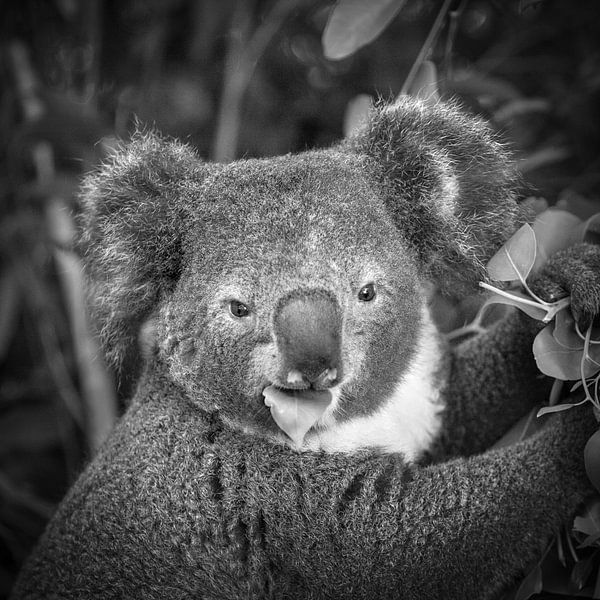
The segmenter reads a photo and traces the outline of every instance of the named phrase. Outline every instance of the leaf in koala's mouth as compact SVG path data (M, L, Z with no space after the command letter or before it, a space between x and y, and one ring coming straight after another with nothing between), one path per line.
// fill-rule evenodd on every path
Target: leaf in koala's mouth
M328 390L283 390L272 385L263 389L264 401L265 405L269 407L273 418L277 425L283 431L293 440L297 447L301 447L305 436L309 430L320 418L331 402L332 396Z

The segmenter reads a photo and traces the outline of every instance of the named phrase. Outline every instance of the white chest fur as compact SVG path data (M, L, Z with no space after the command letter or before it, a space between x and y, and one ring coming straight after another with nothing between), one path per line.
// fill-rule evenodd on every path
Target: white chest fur
M375 413L340 423L332 423L326 428L309 433L304 442L302 450L323 450L327 452L351 452L366 448L376 448L386 453L400 453L409 461L413 461L424 451L430 447L441 426L441 412L443 408L440 398L440 366L442 349L438 333L427 312L418 348L411 363L392 394Z

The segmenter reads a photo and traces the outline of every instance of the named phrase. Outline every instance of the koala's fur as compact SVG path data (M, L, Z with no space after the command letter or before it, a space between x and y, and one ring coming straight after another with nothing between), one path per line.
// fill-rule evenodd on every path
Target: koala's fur
M331 149L226 165L201 163L189 147L151 135L139 135L84 184L81 246L85 249L91 308L109 358L118 363L130 352L141 323L154 313L157 320L156 349L146 367L131 405L113 434L63 502L19 580L12 598L492 598L523 574L590 489L581 462L581 451L594 421L575 411L555 419L535 436L506 449L485 450L547 392L538 378L530 347L537 326L514 314L484 334L454 349L446 348L430 319L423 284L431 277L448 293L460 293L483 276L481 265L513 231L519 217L514 198L515 176L509 160L483 123L446 104L433 107L407 99L378 111L356 136ZM333 380L311 379L313 387L331 390L333 402L297 449L278 428L263 401L264 387L305 388L289 374L317 372L325 365ZM251 309L247 317L235 318L227 309L234 299ZM371 302L359 302L357 292L371 282L378 293ZM310 353L313 344L328 353L327 363Z

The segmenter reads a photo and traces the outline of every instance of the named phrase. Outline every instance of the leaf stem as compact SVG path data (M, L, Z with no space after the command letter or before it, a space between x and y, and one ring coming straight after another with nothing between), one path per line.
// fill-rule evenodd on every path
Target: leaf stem
M534 300L529 300L529 299L520 297L495 287L485 282L480 282L479 286L489 291L496 293L501 296L515 300L520 303L545 310L544 306L540 306L540 303Z
M586 330L586 334L582 333L579 327L579 325L575 320L575 330L577 334L580 338L581 340L585 340L587 334ZM591 331L590 334L590 345L593 345L600 344L600 339L596 340L592 339L591 336ZM591 329L592 325L590 325Z
M584 347L580 364L580 371L582 384L586 397L596 408L600 410L600 401L597 394L598 382L597 378L594 385L595 391L594 398L590 391L585 373L585 361L588 359L595 363L589 355L589 350L592 330L592 326L590 324L586 332L584 343ZM600 377L599 373L597 377Z
M545 306L552 306L553 303L546 302L534 293L527 284L525 280L521 280L522 285L529 295L541 304Z
M480 286L487 290L514 301L518 304L522 304L534 307L545 312L546 314L542 321L546 323L551 321L559 311L569 306L571 302L570 297L563 298L553 303L549 303L542 301L530 300L502 290L484 282L480 282ZM526 285L526 291L527 291L536 298L537 298Z
M571 538L570 532L567 531L566 537L567 545L572 556L575 562L579 562L579 558L576 551Z

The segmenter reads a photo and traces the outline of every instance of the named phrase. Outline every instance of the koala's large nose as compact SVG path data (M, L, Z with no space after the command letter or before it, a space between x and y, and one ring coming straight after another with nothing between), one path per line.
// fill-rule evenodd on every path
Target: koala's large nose
M329 387L341 379L341 312L337 301L327 292L318 290L292 293L278 303L274 316L274 331L276 340L282 359L282 371L280 375L283 385L290 386L310 384L316 387Z

